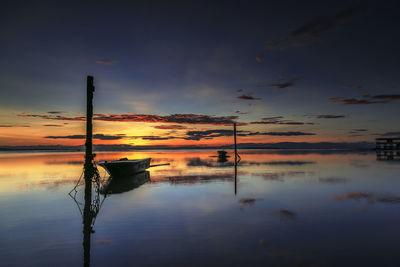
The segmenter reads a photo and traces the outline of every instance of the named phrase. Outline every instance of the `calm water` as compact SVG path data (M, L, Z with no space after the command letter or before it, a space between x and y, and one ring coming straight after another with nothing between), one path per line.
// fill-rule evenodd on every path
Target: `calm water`
M91 235L90 260L92 266L138 266L153 265L176 266L400 266L398 254L400 247L400 163L395 161L377 161L374 153L333 153L269 151L241 151L242 160L238 167L236 196L235 191L234 167L231 159L224 163L218 163L213 151L143 152L137 153L119 152L97 154L96 160L109 160L123 157L134 158L152 157L152 164L171 162L170 166L150 168L150 180L138 187L126 192L108 195L101 206L93 228L95 232ZM84 187L79 185L75 201L67 194L76 183L82 171L83 153L34 153L30 154L0 154L0 266L82 266L84 259L83 232L82 218L79 208L83 208L84 196ZM108 178L102 168L101 177Z

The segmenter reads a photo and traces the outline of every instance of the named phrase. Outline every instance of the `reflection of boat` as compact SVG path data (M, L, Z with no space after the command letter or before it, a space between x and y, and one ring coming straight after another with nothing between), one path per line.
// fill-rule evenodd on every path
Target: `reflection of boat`
M218 161L216 162L220 163L224 163L228 161L227 157L218 157Z
M221 158L226 158L230 156L227 156L227 152L223 150L219 151L217 151L218 153L218 157Z
M98 165L104 168L113 178L131 176L137 173L144 172L148 167L149 169L150 165L151 158L142 159L138 160L129 160L126 158L122 158L122 159L114 161L108 161L100 162Z
M150 174L149 170L144 172L138 173L132 176L120 177L117 179L113 179L112 175L110 178L104 186L100 189L100 193L105 195L112 194L116 194L126 192L139 187L150 180Z

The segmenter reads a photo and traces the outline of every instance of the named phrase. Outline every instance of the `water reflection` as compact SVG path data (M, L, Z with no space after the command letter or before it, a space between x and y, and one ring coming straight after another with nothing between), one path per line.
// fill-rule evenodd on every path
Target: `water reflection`
M297 218L297 213L293 211L285 209L281 209L277 211L275 211L271 214L278 216L281 220L292 220Z
M90 266L91 235L95 233L94 226L96 218L105 199L105 196L101 201L100 192L100 180L91 178L90 180L85 180L84 183L81 182L83 177L81 175L73 189L69 192L69 196L73 199L77 206L82 216L83 234L83 243L84 266ZM78 199L80 193L82 193L83 191L84 197L83 210L82 205ZM98 178L98 173L97 168L93 170Z
M211 168L217 168L230 167L234 166L234 163L228 161L228 158L217 157L213 159L202 159L198 157L194 158L190 158L186 159L186 166L191 167L199 167L199 166Z
M318 179L320 183L337 184L341 183L345 183L349 180L347 178L343 177L321 177Z
M150 173L149 171L145 171L131 176L129 177L118 177L118 179L113 179L113 177L110 177L100 190L100 193L104 195L117 194L128 192L139 187L149 181L150 181Z
M83 155L79 153L0 155L0 211L3 216L0 222L0 255L5 266L23 266L28 258L32 266L82 265L82 252L85 265L102 266L154 265L163 266L205 266L209 265L254 266L310 266L320 263L330 266L384 265L394 267L400 233L398 228L400 197L399 165L376 160L375 152L369 153L294 153L256 150L240 152L243 159L236 167L231 156L225 163L211 157L216 151L112 152L98 154L96 160L111 160L121 158L153 158L155 163L171 162L170 166L152 168L135 180L109 180L102 185L98 202L96 190L92 190L92 199L85 197L83 186L79 187L77 201L82 213L82 218L66 194L77 181L82 170ZM101 169L101 177L109 178ZM365 235L372 241L365 243Z
M226 172L228 173L209 174L189 175L161 176L157 176L151 179L151 183L168 182L172 184L186 184L207 183L219 181L233 181L234 179L232 173Z
M70 193L70 195L77 205L82 216L83 232L84 266L90 266L91 239L91 235L95 233L94 226L97 217L104 202L109 195L128 192L139 187L149 181L150 181L150 171L146 171L131 176L114 178L110 176L106 182L102 181L92 181L92 184L84 183L84 202L83 213L79 203L76 199L76 197L79 192L80 180ZM110 239L97 239L96 244L109 244L111 243ZM92 185L94 185L94 189L93 191ZM99 195L102 194L103 198Z
M376 156L377 160L397 161L400 161L400 150L398 149L394 150L376 150Z

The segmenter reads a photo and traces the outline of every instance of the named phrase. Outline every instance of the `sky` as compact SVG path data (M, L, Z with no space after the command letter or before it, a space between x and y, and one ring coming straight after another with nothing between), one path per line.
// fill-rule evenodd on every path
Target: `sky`
M400 136L400 127L395 123L400 113L400 78L399 73L400 45L398 3L393 1L89 1L85 3L70 1L11 1L5 3L0 11L0 146L36 145L79 145L84 144L86 99L86 75L93 75L96 89L94 96L94 144L165 145L220 145L232 143L232 124L237 121L239 143L307 142L350 142L371 141L380 136Z

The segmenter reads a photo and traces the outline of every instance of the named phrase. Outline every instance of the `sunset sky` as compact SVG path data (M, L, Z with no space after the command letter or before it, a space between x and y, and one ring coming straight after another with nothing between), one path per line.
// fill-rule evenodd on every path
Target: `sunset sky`
M232 122L238 122L239 138L241 143L302 142L347 142L370 141L382 136L400 136L400 128L397 123L400 112L400 45L398 3L394 1L220 1L132 1L123 3L118 1L86 4L70 1L29 1L24 2L11 1L0 9L1 50L0 71L0 146L35 145L81 145L85 134L86 76L93 75L96 89L94 97L94 131L96 144L163 145L219 145L232 143Z

